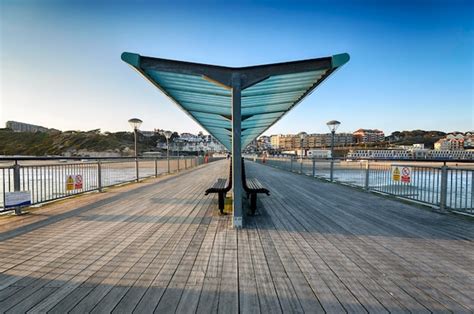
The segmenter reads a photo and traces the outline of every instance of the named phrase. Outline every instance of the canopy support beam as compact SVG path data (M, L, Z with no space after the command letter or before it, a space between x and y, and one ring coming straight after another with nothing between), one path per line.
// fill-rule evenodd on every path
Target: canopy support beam
M242 228L243 224L242 193L243 189L242 182L242 165L241 142L241 78L240 73L234 73L232 76L232 175L233 197L233 224L234 228Z

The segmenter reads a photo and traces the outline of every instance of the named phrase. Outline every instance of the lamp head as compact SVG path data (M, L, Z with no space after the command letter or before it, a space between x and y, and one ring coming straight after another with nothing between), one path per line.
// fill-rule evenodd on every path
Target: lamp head
M326 123L328 127L331 132L335 132L341 123L342 122L340 122L336 120L332 120Z
M168 138L168 141L171 137L173 133L170 131L163 131L160 133L166 137L167 140Z
M141 125L143 121L137 118L133 118L128 120L129 124L131 125L134 130L140 129L139 128Z

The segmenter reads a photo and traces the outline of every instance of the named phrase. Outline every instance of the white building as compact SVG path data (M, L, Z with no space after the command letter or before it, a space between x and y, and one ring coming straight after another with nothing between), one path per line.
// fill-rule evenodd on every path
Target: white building
M170 142L170 149L175 151L184 152L225 152L226 148L210 135L196 135L188 133L182 133L179 138L175 138L171 144Z
M358 150L352 151L348 153L347 158L352 159L352 158L357 159L428 159L430 160L443 159L474 160L474 151L468 150L434 150L426 149L410 150L394 149L392 150Z
M275 149L279 149L280 147L280 138L284 136L282 134L278 134L276 135L271 135L270 138L270 143L272 148Z

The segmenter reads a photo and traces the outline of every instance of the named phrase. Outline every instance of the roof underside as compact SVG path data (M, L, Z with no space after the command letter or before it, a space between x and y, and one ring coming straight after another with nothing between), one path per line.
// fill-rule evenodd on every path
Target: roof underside
M124 53L121 58L131 65L153 84L161 90L198 123L224 145L227 149L231 150L232 136L232 75L239 74L242 79L241 106L242 123L241 144L244 148L275 123L305 97L335 70L349 60L349 56L345 54L324 58L260 66L240 68L230 68L145 57L129 53Z

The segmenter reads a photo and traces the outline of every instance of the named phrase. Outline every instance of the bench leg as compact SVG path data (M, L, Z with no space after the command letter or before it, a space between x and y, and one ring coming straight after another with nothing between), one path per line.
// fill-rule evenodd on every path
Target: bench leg
M218 193L218 206L221 213L222 214L224 213L225 199L225 194L227 193Z
M252 215L255 214L257 203L257 194L255 193L251 193L250 196L250 207Z

